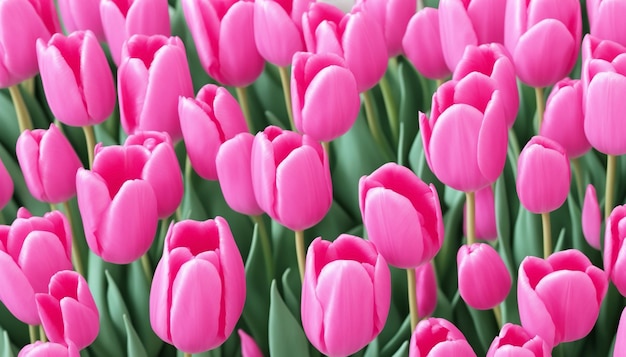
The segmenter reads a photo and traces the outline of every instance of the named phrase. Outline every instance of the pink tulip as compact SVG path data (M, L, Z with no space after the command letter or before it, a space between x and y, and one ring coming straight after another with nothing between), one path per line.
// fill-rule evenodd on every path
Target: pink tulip
M540 135L550 138L560 144L567 153L568 158L575 158L583 155L590 150L591 146L585 134L584 127L583 94L583 86L580 80L566 78L556 83L551 92L547 100L544 114L544 118L540 130Z
M10 87L34 76L39 71L36 53L36 41L40 38L44 41L48 41L52 34L61 31L53 0L2 0L0 6L0 88Z
M570 165L565 151L559 144L552 140L541 136L534 136L524 147L518 159L518 175L516 183L517 191L520 202L528 211L539 214L553 211L560 207L566 200L570 189Z
M605 224L604 249L604 268L607 275L621 294L626 296L626 274L624 274L626 248L624 245L624 240L626 237L626 226L622 221L626 222L626 205L615 207L607 219Z
M148 36L155 35L162 35L168 37L171 35L168 2L167 0L101 0L100 5L100 11L102 24L104 31L113 59L118 66L122 63L123 51L123 44L134 35L139 34Z
M68 345L75 345L77 349L83 349L92 343L97 337L99 330L99 313L91 292L84 278L75 271L65 270L54 274L50 280L48 293L36 293L37 306L43 327L47 337L52 342Z
M419 11L411 17L402 41L403 49L406 56L420 74L430 79L442 79L447 77L453 72L448 69L443 56L442 48L439 29L439 24L438 9L427 7Z
M259 215L263 213L256 200L253 187L253 178L251 172L251 161L254 136L249 133L241 133L225 142L220 146L215 160L219 182L224 198L231 209L243 214L253 216Z
M329 142L348 132L356 120L360 109L360 98L355 78L351 71L345 67L344 61L338 56L331 53L314 54L306 52L299 52L294 55L291 76L291 92L294 122L298 131L308 135L315 140Z
M152 154L147 148L137 145L104 147L96 145L92 170L79 169L76 176L77 200L83 223L85 235L89 248L105 261L118 264L128 264L142 256L152 244L158 223L158 198L152 185L144 176L144 170Z
M416 291L418 312L418 316L421 318L432 315L437 305L438 293L437 282L432 261L428 261L415 269L416 281Z
M626 46L626 24L623 20L626 15L626 4L620 0L586 0L587 13L590 27L590 35L603 39L614 41Z
M255 341L246 333L241 329L239 329L238 332L241 342L241 351L242 357L263 357L262 353Z
M383 30L384 35L387 48L388 56L393 57L402 54L402 40L407 28L410 19L416 13L417 7L417 2L413 0L359 0L356 6L362 5L364 11L371 15Z
M100 11L100 0L58 0L59 11L64 25L67 32L70 33L77 31L84 31L89 30L93 32L99 41L105 41L105 36Z
M55 124L51 124L48 130L40 129L26 130L19 136L16 146L17 157L29 191L38 200L51 203L62 203L73 197L76 193L75 177L77 169L83 166L76 153L66 137L60 131Z
M602 218L601 213L596 194L596 191L593 185L589 184L586 189L582 211L582 226L583 234L588 244L598 250L600 250L601 222Z
M9 173L1 160L0 161L0 210L5 207L12 197L14 189L13 181Z
M320 238L315 239L308 248L302 292L301 316L305 333L310 342L321 352L330 356L346 356L357 352L373 340L381 331L386 321L390 305L391 285L389 269L385 260L372 243L355 236L342 234L333 242L325 241Z
M564 0L559 2L558 6L551 2L536 0L511 0L507 2L505 24L505 44L513 58L518 76L523 83L535 87L543 87L548 86L567 76L574 66L578 55L582 33L582 22L580 4L579 0Z
M261 56L267 61L275 65L282 67L290 66L294 53L304 50L304 42L301 27L301 15L305 10L304 6L296 6L297 1L256 0L254 3L254 34L256 46Z
M439 4L439 20L443 54L449 69L454 72L465 51L466 46L470 45L477 46L483 44L495 43L504 44L506 1L496 0L441 0Z
M72 344L69 345L69 347L62 344L50 342L46 342L36 341L35 343L24 346L19 352L18 357L80 357L79 350Z
M475 192L475 235L477 239L481 239L489 241L495 241L498 236L495 209L495 199L492 187L493 186L489 185ZM467 228L466 211L465 207L463 211L464 217L464 235Z
M182 138L178 110L179 97L193 97L193 87L183 42L177 37L168 38L158 35L151 36L135 35L125 43L121 64L118 71L118 89L120 105L120 119L125 132L129 134L149 130L167 132L175 143Z
M85 126L99 124L108 118L112 113L115 106L115 89L112 74L105 55L95 35L91 31L73 33L66 37L61 34L55 34L47 43L42 40L37 41L37 54L42 81L47 100L53 114L64 124L74 126Z
M470 192L476 191L496 181L503 169L506 158L508 135L501 92L495 89L494 80L476 72L472 72L459 81L448 81L441 86L433 96L431 117L429 121L425 114L420 113L419 121L426 159L431 170L441 182L459 191Z
M230 94L226 88L211 84L207 84L200 89L196 98L190 98L180 97L178 107L181 128L187 151L194 170L203 178L207 180L217 180L216 157L219 147L226 141L232 138L239 133L248 132L248 128L242 111L236 99Z
M0 226L0 286L12 288L0 289L0 300L15 317L27 324L36 325L40 324L40 319L35 301L35 294L47 291L48 283L53 275L60 270L72 269L71 254L72 235L70 226L64 215L58 211L47 213L42 217L34 217L24 208L20 208L17 213L17 219L9 226Z
M257 134L254 140L252 148L252 164L251 171L255 196L260 207L272 218L288 228L294 230L302 230L310 228L322 220L330 208L332 201L332 185L328 157L322 146L307 135L302 135L273 126L269 126L264 131Z
M228 224L223 218L218 216L214 219L202 222L187 220L171 224L166 236L163 255L156 268L150 293L150 320L152 328L161 339L187 353L198 353L218 347L229 337L241 315L246 297L246 284L244 267L242 259Z
M483 243L475 243L470 246L466 245L461 246L457 253L458 281L459 292L464 301L471 307L475 309L484 310L491 309L503 302L506 298L511 288L511 277L507 268L499 254L490 245Z
M616 334L615 341L613 357L623 357L626 350L626 307L622 312L620 318L619 323Z
M519 312L522 325L530 335L539 335L550 346L555 346L562 342L569 342L585 337L592 329L598 317L600 305L606 293L608 284L605 273L600 269L592 265L588 258L580 251L571 249L554 253L545 260L537 257L528 256L522 262L519 269L517 291Z
M244 87L254 82L262 73L264 66L264 61L258 51L255 43L254 18L254 3L250 1L224 0L182 0L184 15L195 43L201 64L210 76L223 85L240 87Z
M370 175L361 177L359 181L359 203L364 225L368 234L368 239L374 243L381 254L390 265L404 269L415 268L425 263L433 258L439 250L443 242L444 230L440 202L434 185L427 185L408 168L394 163L387 163L379 168Z
M148 151L149 155L141 171L141 177L151 185L154 191L157 202L157 212L160 219L166 218L174 213L182 201L183 191L183 184L182 175L176 154L171 139L167 133L163 132L151 132L147 131L131 135L125 141L124 146L140 146Z
M409 357L437 357L442 356L475 357L476 355L460 330L450 322L441 318L430 318L422 320L418 323L411 337L409 351Z
M534 336L530 335L522 326L506 323L502 328L498 336L493 341L487 353L486 357L515 356L542 357L551 357L551 349L542 338L536 335Z

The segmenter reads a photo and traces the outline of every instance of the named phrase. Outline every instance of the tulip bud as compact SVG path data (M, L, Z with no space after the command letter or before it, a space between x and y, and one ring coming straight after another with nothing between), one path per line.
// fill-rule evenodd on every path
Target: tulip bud
M594 248L600 250L601 222L602 218L601 213L596 194L596 191L593 185L589 184L586 189L582 211L582 226L583 234L588 244Z
M302 288L301 316L305 333L310 342L322 353L333 356L346 356L357 352L374 339L380 332L385 324L390 304L391 286L389 269L385 260L372 243L355 236L342 234L333 242L325 241L320 238L315 239L308 248L305 273ZM355 292L358 292L358 299L355 299Z
M495 241L498 236L495 209L495 199L492 186L490 185L475 192L475 236L477 239L481 239L489 241ZM466 207L463 211L464 217L464 235L466 235L467 224L466 215Z
M24 346L19 352L18 357L80 357L79 351L72 343L68 347L63 344L50 342L46 342L36 341L35 343Z
M348 132L356 120L360 109L360 99L354 76L350 70L346 68L344 62L340 57L330 53L316 54L299 52L294 55L293 60L291 79L291 93L295 126L301 132L308 135L316 141L329 142Z
M487 353L486 357L511 356L546 357L551 356L551 349L541 337L536 335L534 336L530 335L522 326L506 323L502 328L498 336L493 341Z
M626 351L626 307L622 312L620 318L619 323L616 334L614 347L614 351L613 356L615 357L619 357L623 356L623 352Z
M442 79L448 77L452 72L448 68L443 57L439 28L439 23L438 10L434 8L426 7L414 14L408 23L406 31L402 41L403 49L406 56L420 74L430 79Z
M99 41L105 41L105 36L100 11L100 0L58 0L58 5L62 20L66 31L69 33L82 30L84 31L89 30L93 32Z
M601 39L614 41L626 47L626 23L622 20L626 15L626 7L622 1L608 0L587 0L586 4L590 30L590 34Z
M447 320L440 318L429 318L423 320L418 323L411 337L409 351L409 357L446 356L475 357L476 355L460 330Z
M432 261L428 261L415 269L416 281L416 292L418 312L418 317L426 317L432 315L435 310L437 304L438 294L437 282Z
M1 160L0 161L0 210L5 207L8 202L10 201L13 194L14 186L13 181L9 173Z
M262 353L255 341L246 333L241 329L239 329L238 332L241 342L241 351L242 357L263 357Z
M417 9L417 2L413 0L359 0L358 4L362 4L363 11L371 15L383 30L389 58L402 54L402 40L407 28L410 19Z
M267 61L277 66L284 67L289 66L295 53L304 49L304 45L301 28L301 12L292 1L258 0L254 2L254 33L255 43L261 56Z
M623 252L626 251L626 247L623 240L626 238L626 205L622 205L614 208L606 221L605 227L604 246L604 251L603 258L605 271L609 279L613 282L615 286L622 295L626 295L626 276L623 272L626 266Z
M359 201L362 218L370 240L375 244L381 255L393 266L405 269L417 267L432 259L439 250L443 242L444 230L440 202L434 185L427 185L408 168L392 163L387 163L368 176L363 176L359 182Z
M163 255L157 266L152 283L150 294L150 320L152 328L161 339L187 353L199 353L218 347L229 337L242 313L246 294L246 280L243 262L228 224L223 218L218 217L202 222L187 220L171 224L165 239Z
M539 214L553 211L560 207L565 201L569 192L570 184L570 167L568 158L563 148L557 143L547 138L540 136L534 136L524 147L518 159L518 175L516 183L517 191L520 202L528 211Z

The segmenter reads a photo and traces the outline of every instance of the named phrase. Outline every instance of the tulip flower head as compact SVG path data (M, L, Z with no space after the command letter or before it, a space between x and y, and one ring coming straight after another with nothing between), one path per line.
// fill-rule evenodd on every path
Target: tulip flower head
M616 334L615 340L614 351L615 351L613 356L622 356L619 354L626 350L626 307L622 312L620 318L619 323Z
M59 343L47 342L36 341L35 343L24 346L19 352L18 357L80 357L79 351L72 343L68 346Z
M258 0L254 2L254 36L256 46L261 56L268 62L278 66L285 67L290 65L293 56L296 52L304 50L304 41L301 28L302 13L306 10L305 6L310 1L294 1Z
M362 6L363 11L369 13L380 26L383 30L389 58L402 54L402 40L406 31L409 21L416 12L417 6L417 2L413 0L359 0L355 6Z
M100 0L58 0L59 11L66 31L70 33L77 31L84 31L89 30L93 32L99 41L105 41L105 36L100 11Z
M541 337L536 335L534 336L530 335L522 326L506 323L502 328L498 336L493 341L487 353L487 357L508 356L516 356L543 357L547 357L551 356L551 349Z
M601 222L602 218L601 213L597 197L595 187L589 183L586 190L582 210L582 228L585 239L589 245L598 250L600 250Z
M432 315L435 310L437 303L437 296L438 290L437 285L437 281L432 260L416 268L415 267L416 283L416 292L418 312L418 317L426 317Z
M402 40L403 52L419 73L430 79L442 79L448 77L452 72L448 67L444 59L440 36L438 10L434 8L427 7L422 9L412 16L407 26L406 31Z
M446 356L475 357L476 355L472 348L460 330L453 323L441 318L428 318L419 322L412 334L410 342L409 353L409 357Z
M587 14L589 22L590 34L598 38L614 41L626 47L626 23L622 20L626 14L626 5L623 1L615 0L586 0Z

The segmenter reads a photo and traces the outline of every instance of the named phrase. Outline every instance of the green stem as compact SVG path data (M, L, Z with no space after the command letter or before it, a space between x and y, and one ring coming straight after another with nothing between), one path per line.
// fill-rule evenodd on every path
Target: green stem
M304 278L305 262L305 252L304 233L303 229L294 231L295 235L296 245L296 250L298 265L301 280L302 282Z
M282 86L285 104L291 128L294 132L296 129L293 116L291 97L290 78L289 67L278 67L279 72Z
M573 158L572 157L571 162L573 169L573 171L576 182L578 196L581 203L584 201L584 187L582 171L581 163L579 158Z
M500 305L496 305L493 309L494 316L498 326L501 330L502 326L502 314Z
M39 332L40 340L45 343L46 341L47 343L47 337L42 325L39 325Z
M72 246L71 251L73 264L76 270L80 275L85 276L83 266L78 247L77 242L76 234L72 234ZM73 222L69 204L68 201L63 202L63 206L65 213L67 219L71 230L73 231Z
M538 124L537 131L539 132L540 129L543 121L543 117L545 109L544 96L544 89L541 87L536 87L535 89L536 103L537 112Z
M467 245L470 246L476 242L475 227L475 192L466 192L466 211L467 209L466 218L466 225Z
M141 256L141 262L142 268L146 277L147 282L150 283L152 282L152 274L153 274L150 261L149 259L148 252L147 252Z
M35 86L34 77L32 77L30 78L25 80L21 83L22 89L32 96L34 95Z
M29 331L30 343L35 343L38 339L38 326L36 325L28 325L29 327Z
M411 331L414 331L419 320L419 313L417 304L416 285L416 278L415 269L406 269L407 277L407 281L408 297L410 317Z
M94 149L96 145L95 133L94 132L93 126L83 126L83 131L85 136L89 162L89 168L91 168L93 164L94 156Z
M183 357L192 357L192 354L190 353L185 353L184 352Z
M542 219L543 235L543 242L544 258L548 258L552 253L552 241L551 234L550 213L546 212L541 214Z
M271 249L271 244L265 224L262 215L258 215L256 216L251 216L252 220L258 226L259 234L261 240L261 244L265 262L267 276L270 282L274 275L273 261L273 257Z
M615 180L617 161L617 157L613 155L607 155L607 171L605 193L605 218L608 218L613 208L613 199L615 187Z
M389 81L386 75L381 78L379 84L381 89L389 123L393 139L397 145L399 138L399 121L397 108Z
M382 151L384 155L388 161L393 161L393 154L389 146L384 137L381 129L376 111L374 107L372 95L370 91L366 91L362 93L363 95L363 99L365 110L366 118L373 138L376 143Z
M251 114L248 101L247 95L247 91L246 87L235 87L237 96L249 130L253 134L255 131L254 126L252 122Z
M8 88L13 101L17 117L20 132L33 129L32 121L18 85L15 85Z
M435 80L436 84L437 89L438 88L444 83L444 79L437 79Z

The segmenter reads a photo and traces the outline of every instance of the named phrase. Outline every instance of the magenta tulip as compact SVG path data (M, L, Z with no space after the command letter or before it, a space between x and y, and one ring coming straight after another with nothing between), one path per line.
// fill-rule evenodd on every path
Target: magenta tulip
M55 124L51 124L48 130L40 129L26 130L19 136L16 146L17 157L28 188L33 197L41 201L51 203L62 203L73 197L76 193L75 177L77 170L83 165L66 137L60 131Z
M440 202L434 185L427 185L408 168L394 163L387 163L379 168L370 175L361 177L359 181L359 203L364 225L368 234L368 239L374 243L379 251L390 265L404 269L415 268L425 263L433 258L439 250L443 242L444 230Z
M504 43L506 1L496 0L441 0L439 4L439 22L443 53L444 57L449 69L454 72L465 51L466 46L494 43Z
M600 249L601 223L602 217L594 185L589 184L586 189L582 211L582 226L583 234L588 244L599 251Z
M388 56L393 57L402 54L402 40L406 31L409 22L412 16L416 13L417 7L417 2L412 0L359 0L357 4L361 3L363 10L372 16L382 29L387 47Z
M416 292L418 312L418 316L421 318L432 315L437 305L438 294L437 281L434 269L433 262L429 261L416 268L415 267L416 283Z
M74 126L83 126L99 124L108 118L112 113L115 106L115 89L112 74L105 55L95 35L89 31L78 31L66 37L61 34L55 34L47 43L41 40L37 42L37 54L42 81L47 100L53 114L64 124Z
M246 297L246 278L242 259L228 224L224 219L218 216L214 219L202 222L187 220L171 224L166 236L163 255L156 268L150 293L150 320L152 328L161 339L187 353L199 353L218 347L229 337L241 315Z
M517 356L540 357L551 357L551 349L542 338L536 335L534 336L530 335L522 326L506 323L502 328L498 336L493 341L487 353L486 357Z
M522 325L530 335L539 335L550 346L555 346L562 342L569 342L585 337L592 329L598 317L600 306L607 290L608 284L605 273L600 269L594 266L584 254L577 250L572 249L554 253L545 260L537 257L528 256L522 262L519 269L517 294L520 317Z
M123 44L133 36L137 34L149 36L154 35L160 35L168 37L171 35L168 2L167 0L101 0L100 5L100 11L102 24L109 47L111 50L111 55L116 64L121 65L123 57Z
M149 130L167 132L175 143L182 138L178 110L179 97L193 97L193 87L183 42L177 37L167 37L156 35L149 37L142 35L135 35L125 43L121 64L118 71L118 89L120 105L120 119L125 132L129 134Z
M260 207L271 217L288 228L294 230L306 230L321 221L330 208L332 201L332 185L328 157L320 143L315 141L307 135L303 135L271 126L256 135L252 148L252 166L251 171L255 196Z
M76 176L77 200L83 223L86 240L90 249L105 261L118 264L128 264L142 256L151 247L158 224L158 198L152 185L144 176L144 169L152 155L147 148L137 145L104 147L96 145L92 170L79 169Z
M281 67L285 67L291 64L293 55L297 52L304 50L304 42L301 27L301 21L302 15L306 9L303 5L308 4L309 1L294 1L256 0L254 3L254 35L256 46L261 56L268 62ZM302 6L297 6L299 2Z
M623 354L626 349L626 307L622 312L620 318L619 323L616 334L614 348L614 352L613 357L623 357Z
M105 41L105 36L100 11L100 0L58 0L59 11L66 31L70 33L77 31L91 30L100 41Z
M484 310L491 309L503 302L506 298L510 290L512 282L510 274L500 255L490 245L483 243L475 243L470 246L466 245L461 246L457 253L458 281L459 292L464 301L471 307L475 309Z
M297 52L293 58L291 81L291 92L293 111L293 116L296 128L302 133L308 135L316 141L329 142L348 132L356 120L360 109L360 99L355 78L351 71L346 67L342 58L331 53L314 54L306 52Z
M258 51L255 43L254 18L254 2L247 1L228 0L224 1L212 0L182 0L184 14L195 44L202 65L209 75L221 84L229 86L244 87L255 81L263 71L264 61Z
M216 168L216 157L218 150L223 143L240 133L248 132L248 128L242 111L236 99L230 94L226 88L211 84L207 84L200 89L196 98L190 98L180 97L178 107L181 127L186 149L193 168L201 177L207 180L214 180L218 178Z
M582 32L582 23L580 3L578 0L560 0L557 7L553 2L537 0L511 0L507 2L505 24L505 44L513 58L518 76L523 83L535 87L543 87L551 85L565 77L572 70L578 56Z
M489 241L495 241L498 237L495 207L495 199L492 187L493 186L489 185L475 192L475 236L477 239L481 239ZM466 207L463 211L464 215L464 234L467 229Z
M0 286L12 288L0 289L0 300L15 317L27 324L38 325L40 321L35 300L35 293L47 292L49 279L58 271L72 269L71 254L72 237L70 225L64 215L58 211L47 213L42 217L34 217L24 208L20 208L17 213L17 219L9 226L0 226Z
M333 242L325 241L320 238L315 239L308 248L305 273L302 288L301 316L305 333L310 342L321 352L330 356L346 356L357 352L373 340L381 331L386 321L390 305L391 287L390 272L385 260L372 243L355 236L342 234Z
M5 207L12 197L14 189L13 181L9 173L1 160L0 161L0 210Z
M622 295L626 296L626 274L623 273L625 266L626 248L624 245L624 240L626 237L626 226L622 221L626 222L626 205L615 207L606 221L604 241L604 268L607 275Z
M24 346L19 352L18 357L80 357L79 350L72 344L66 346L62 344L50 342L46 342L36 341L35 343Z
M438 10L434 8L426 7L414 14L408 23L406 31L402 41L403 49L406 56L420 74L430 79L442 79L447 77L453 72L448 69L444 59L439 30L439 21Z
M51 277L47 293L36 294L37 306L43 327L47 337L52 342L68 345L74 344L79 350L85 348L95 340L99 331L99 313L91 292L84 278L75 271L65 270L57 273Z
M409 357L437 357L442 356L475 357L476 355L472 348L460 330L450 322L442 318L429 318L423 320L418 323L411 337L409 349Z
M524 147L518 159L518 176L516 182L517 191L520 202L528 211L538 214L554 211L562 205L567 198L570 187L570 165L565 151L559 144L552 140L541 136L534 136Z
M256 200L253 187L253 179L251 171L252 145L253 147L254 136L249 133L242 133L220 145L215 161L216 161L217 174L224 199L233 210L246 215L255 216L262 214L263 212Z
M620 0L586 0L587 13L590 27L590 34L598 38L617 42L626 47L626 24L623 20L626 15L626 3Z
M255 341L246 333L243 330L239 329L238 332L241 342L241 353L242 357L263 357L262 353Z

